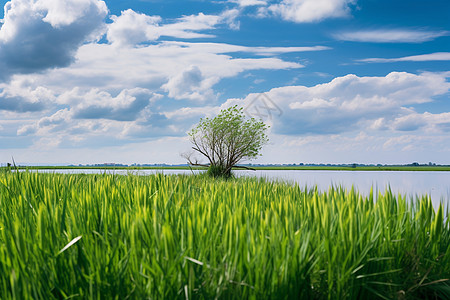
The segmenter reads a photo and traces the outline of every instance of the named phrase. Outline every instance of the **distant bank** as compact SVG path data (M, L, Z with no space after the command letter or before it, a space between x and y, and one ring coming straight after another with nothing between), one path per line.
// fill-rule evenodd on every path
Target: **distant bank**
M410 165L404 166L387 165L381 166L340 166L338 165L328 166L263 166L245 165L256 170L306 170L310 171L314 170L321 171L450 171L450 166L428 165L422 165L414 166ZM163 165L165 166L17 166L17 168L23 170L27 169L32 170L49 170L56 169L54 170L69 169L87 169L130 170L173 170L206 169L201 167L177 166ZM2 169L6 169L8 167L2 167Z

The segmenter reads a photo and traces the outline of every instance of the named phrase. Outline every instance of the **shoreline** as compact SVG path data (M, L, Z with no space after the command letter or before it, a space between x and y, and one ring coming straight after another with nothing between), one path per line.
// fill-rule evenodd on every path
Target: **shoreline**
M420 171L441 171L446 172L450 171L450 166L363 166L357 167L335 166L250 166L256 170L263 170L267 171L271 170L290 171ZM177 166L156 166L134 167L108 166L100 167L102 166L18 166L17 169L24 170L28 169L31 170L54 170L87 169L110 170L191 170L204 170L207 168L201 167ZM8 167L1 167L0 170L6 170ZM13 170L15 167L11 167Z

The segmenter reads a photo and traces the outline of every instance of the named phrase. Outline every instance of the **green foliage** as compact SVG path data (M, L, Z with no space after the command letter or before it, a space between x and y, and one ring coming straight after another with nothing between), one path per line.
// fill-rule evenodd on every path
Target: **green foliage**
M210 165L207 170L206 175L215 178L223 178L227 179L231 178L231 172L227 172L224 168L223 166L217 165Z
M210 169L208 174L230 177L231 173L231 169L243 160L251 160L258 157L263 146L269 141L266 133L268 126L262 122L253 118L247 119L244 114L243 109L235 106L222 110L217 117L201 119L198 125L192 129L189 135L195 151L203 156L208 160ZM198 162L193 162L188 158L192 165L198 165Z
M286 184L254 179L211 180L205 176L143 176L38 174L29 172L0 173L0 299L164 299L387 299L450 299L450 228L449 213L441 207L435 212L428 196L412 202L388 192L363 198L354 190L347 191L334 187L323 193Z

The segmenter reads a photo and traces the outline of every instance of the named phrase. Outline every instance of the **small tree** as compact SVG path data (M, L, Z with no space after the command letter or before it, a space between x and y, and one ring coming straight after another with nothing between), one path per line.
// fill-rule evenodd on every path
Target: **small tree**
M209 167L208 173L213 176L231 177L231 171L233 167L240 168L251 169L243 166L237 166L238 163L245 159L249 160L254 159L258 156L262 146L268 142L268 138L266 133L268 126L261 121L257 121L255 118L246 119L242 108L235 106L222 110L219 115L213 118L200 119L200 122L189 132L190 140L193 145L192 149L195 151L183 156L187 159L190 165ZM209 163L201 163L196 159L192 159L195 152L206 158Z

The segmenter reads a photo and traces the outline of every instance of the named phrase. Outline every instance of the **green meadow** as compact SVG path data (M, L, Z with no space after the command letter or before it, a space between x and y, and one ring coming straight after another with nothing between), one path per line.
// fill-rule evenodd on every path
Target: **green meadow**
M412 199L389 192L363 197L356 191L333 187L321 193L316 188L247 178L216 180L200 175L183 176L89 175L71 175L5 171L0 174L0 299L295 299L450 299L450 228L449 213L441 206L435 211L428 196Z

